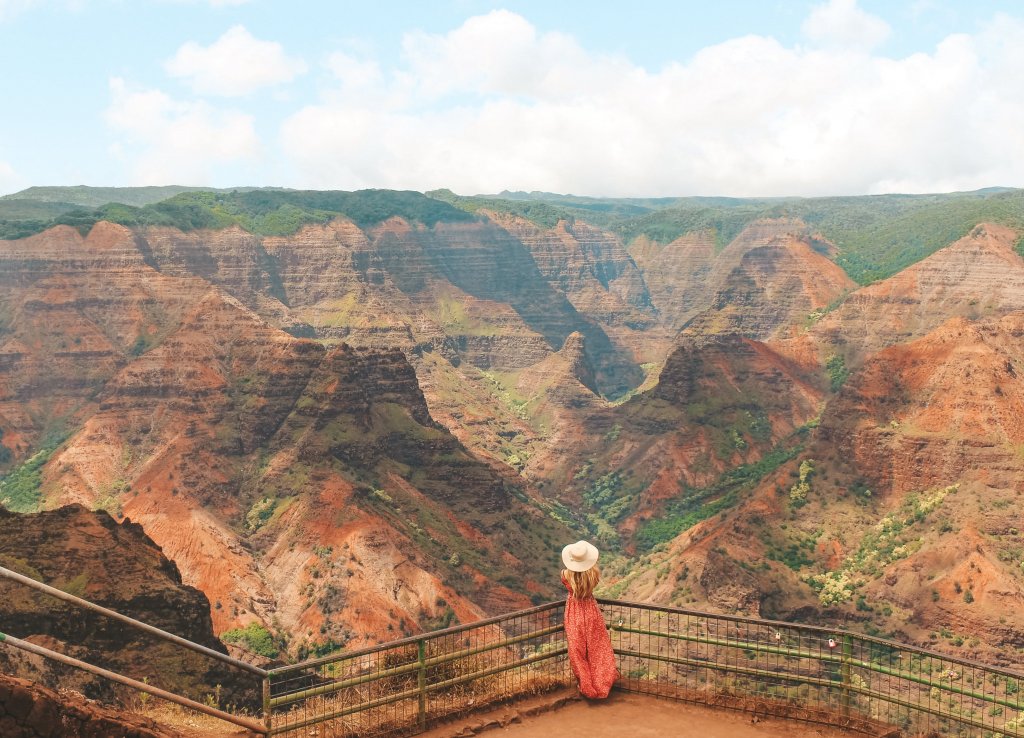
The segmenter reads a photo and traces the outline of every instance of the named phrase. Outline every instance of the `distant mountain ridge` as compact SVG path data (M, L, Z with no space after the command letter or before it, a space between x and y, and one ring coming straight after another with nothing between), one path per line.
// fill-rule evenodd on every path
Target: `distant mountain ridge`
M809 198L748 198L706 197L655 198L597 198L537 192L507 192L496 195L459 196L446 189L420 193L365 189L354 193L260 188L211 189L170 186L134 188L34 187L0 198L0 238L20 238L61 223L86 228L102 219L127 225L165 225L187 229L238 224L252 232L269 235L290 235L306 224L327 222L331 217L346 216L366 225L397 215L428 223L441 219L458 220L460 216L428 203L442 202L467 213L488 210L522 216L544 228L554 227L559 220L579 218L617 234L628 247L640 236L666 244L688 233L710 232L721 249L750 223L763 218L797 218L837 246L836 261L856 282L864 284L889 276L964 235L979 222L1001 223L1024 233L1024 191L996 186L971 192L913 195L902 194Z
M186 191L213 191L213 188L191 187L178 185L134 187L96 187L95 186L33 186L21 191L0 197L0 202L11 201L32 201L64 204L82 207L97 207L110 203L118 203L139 206L161 201Z

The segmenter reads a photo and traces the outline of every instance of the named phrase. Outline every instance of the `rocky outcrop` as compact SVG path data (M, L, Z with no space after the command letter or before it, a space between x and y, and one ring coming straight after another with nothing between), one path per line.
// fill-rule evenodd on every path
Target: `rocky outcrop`
M22 679L0 674L0 734L7 738L180 738L181 733L160 725L151 720L117 710L104 707L66 690L59 694L52 690Z
M716 256L715 235L707 230L686 234L664 245L641 235L630 244L629 252L641 273L648 288L652 303L665 323L671 328L678 330L693 315L706 306L708 297L708 282Z
M748 252L779 243L803 240L808 237L808 227L799 220L781 218L758 220L750 224L720 250L716 246L715 234L709 230L685 234L665 245L641 236L630 245L630 251L649 288L653 305L657 308L661 323L676 329L682 328L712 304L716 294L728 289L729 279L741 281L752 270L765 270L765 274L756 283L796 269L805 278L813 274L820 264L802 265L798 260L807 254L792 254L797 260L776 270L772 259L786 255L780 252L767 252L763 258L745 266L743 262ZM831 276L838 268L828 263L826 270ZM709 333L715 329L709 325Z
M127 520L119 524L103 511L93 512L77 504L35 514L21 515L0 510L0 563L13 570L222 653L228 651L214 635L208 599L201 591L183 584L178 570L137 524ZM5 579L0 579L0 596L6 604L0 613L0 631L199 700L215 692L220 684L225 701L256 703L256 685L245 683L245 675L210 658L163 641L133 627L57 599ZM22 657L20 653L5 649L1 655L7 668L52 686L74 686L89 695L109 697L110 684L82 672L51 662Z
M1003 317L974 322L955 317L916 341L890 347L870 357L859 372L852 377L822 417L821 443L871 481L874 490L902 497L910 492L976 477L997 488L1013 488L1024 482L1024 462L1016 450L1024 441L1024 385L1018 375L1024 371L1024 357L1019 340L1024 333L1024 313L1012 313Z
M888 279L855 291L836 309L815 326L816 335L855 362L878 349L920 337L955 316L973 319L995 316L1011 311L1024 310L1024 259L1013 250L1018 235L1007 227L981 223L966 236Z
M741 402L748 398L772 398L780 410L791 417L801 417L812 409L821 396L821 390L816 387L816 378L802 366L774 350L772 345L728 334L697 344L684 341L667 360L655 388L632 401L627 407L641 408L661 400L697 416L712 415L708 408L696 408L695 404L704 401L714 401L717 405L728 404L731 398Z
M543 229L522 218L507 214L489 213L490 217L525 245L545 280L568 298L578 311L595 318L605 325L628 323L636 327L648 327L654 323L651 301L641 274L618 237L579 221L569 222L562 220L552 229Z
M181 567L187 582L209 594L217 632L252 623L275 624L311 643L386 640L389 626L409 632L446 617L476 617L491 606L529 603L527 592L554 588L523 577L518 592L492 584L518 564L518 559L496 553L500 550L537 552L556 524L542 519L528 531L515 526L515 516L538 517L523 501L515 475L479 461L431 417L413 369L401 351L339 346L330 350L272 327L238 301L210 287L157 346L128 362L100 391L94 412L42 470L47 504L78 501L136 519ZM321 578L306 574L320 551L332 546L377 551L365 541L386 542L396 556L405 548L397 587L370 569L349 564ZM287 600L291 585L306 580L327 587L317 597ZM381 609L362 619L339 603L377 601ZM272 567L261 564L253 548L282 551ZM337 521L314 538L307 535L308 520ZM456 590L441 578L461 582Z
M485 369L518 369L559 348L570 333L580 331L589 337L591 360L599 368L603 390L616 395L638 382L638 373L629 356L611 342L598 321L579 310L543 275L523 241L488 220L462 224L438 224L433 229L394 218L365 230L342 218L325 225L306 226L293 236L258 239L237 228L186 233L164 228L147 229L138 237L157 268L168 275L196 275L224 289L270 321L293 332L360 345L403 348L409 356L418 351L440 351L449 359L466 360ZM614 273L632 266L621 246L616 258L602 256L597 270L613 289L643 303L642 282L634 269L626 276ZM615 238L591 230L585 239L596 254Z
M100 222L84 239L76 230L61 226L21 241L0 241L0 382L0 425L18 456L36 444L45 428L78 422L96 407L93 402L105 383L134 357L160 341L210 285L194 280L171 279L156 272L140 250L137 236L123 227Z
M1024 465L1019 450L1024 443L1024 387L1020 380L1024 312L1011 311L1014 259L1003 251L1003 270L991 269L992 245L980 230L950 249L968 248L994 291L961 292L958 285L933 286L922 293L942 311L941 293L959 293L965 300L992 298L990 318L951 317L917 338L870 353L845 381L836 375L817 429L809 430L799 456L765 477L732 508L687 529L618 584L625 595L707 605L728 611L742 607L772 618L835 622L845 628L880 630L900 640L995 663L1012 663L1007 644L1020 645L1024 592L1019 573L1019 496L1024 480ZM671 360L656 395L670 385L701 386ZM903 293L895 318L918 315L909 293ZM917 333L921 327L912 317L899 334ZM802 362L803 352L789 345L789 355ZM978 278L969 272L959 275L968 284ZM896 275L893 284L906 283L908 275ZM884 326L889 341L897 335Z
M238 228L195 232L98 224L87 237L68 227L0 245L0 471L16 469L46 443L46 453L19 471L31 508L74 501L138 521L180 566L183 581L208 593L214 631L255 624L290 635L292 655L385 639L553 596L556 582L535 567L568 533L564 519L629 552L653 519L664 514L682 524L709 515L666 548L677 584L641 573L627 593L701 599L716 607L791 614L816 605L804 576L770 556L813 561L813 566L839 566L858 543L831 523L846 516L854 530L869 530L871 504L898 504L937 485L960 481L981 497L1019 486L1018 365L1020 266L1011 232L989 225L888 281L858 291L837 307L851 283L829 258L834 248L795 219L757 220L724 245L708 230L661 244L642 237L630 244L576 219L544 228L517 217L494 214L430 226L395 218L366 227L341 218L282 237L256 237ZM803 508L787 502L803 457L753 480L781 446L819 463L818 487ZM919 591L874 583L867 590L908 603ZM714 497L732 471L753 476L734 495ZM993 573L990 601L1015 602L1012 586ZM1014 526L965 506L957 512L1007 530ZM774 563L755 571L740 565L752 551ZM970 560L982 570L1010 548ZM848 500L844 489L873 492Z
M280 300L287 299L275 264L269 259L259 238L234 225L223 230L200 230L186 233L172 228L159 227L146 229L138 234L138 249L157 270L166 275L180 278L195 276L211 283L223 286L233 295L249 297L251 301L260 294Z
M138 231L100 223L84 238L72 228L57 228L27 240L0 243L0 441L9 452L6 470L37 450L43 433L56 426L66 430L49 447L27 510L74 501L138 521L181 567L185 581L206 591L216 632L255 623L293 633L297 651L318 644L375 641L444 621L529 603L529 592L553 591L554 586L522 577L514 589L494 583L519 566L503 549L536 556L555 523L549 519L524 534L512 520L539 515L522 503L521 483L510 470L480 462L431 417L408 356L427 368L439 360L454 375L459 358L491 368L523 367L555 353L546 336L531 331L510 303L472 295L451 282L452 278L479 292L545 305L544 329L586 322L531 269L528 254L503 230L487 225L500 243L479 245L473 229L446 235L396 220L366 231L341 221L306 229L290 239L257 239L240 230L182 232L157 228ZM360 559L313 580L309 562L333 544ZM317 596L285 599L294 583L314 584ZM344 521L321 530L318 538L308 535L309 521ZM390 579L372 567L387 561L398 568ZM258 558L269 549L282 552L265 568ZM339 345L339 336L360 340L366 348ZM475 267L490 271L486 280L474 284ZM496 249L514 252L490 264Z
M506 511L510 505L503 478L489 467L475 461L458 442L431 418L413 371L400 352L364 350L344 346L330 352L310 378L294 409L284 421L278 434L278 439L300 438L297 448L299 460L316 465L326 458L334 458L354 469L372 469L397 463L417 470L417 490L464 514L472 510L488 513Z
M649 522L665 516L673 504L706 490L709 503L717 500L712 488L716 481L735 466L756 464L775 449L793 443L792 434L815 416L826 393L821 384L817 366L807 367L776 351L771 345L732 335L681 344L666 362L656 386L615 407L581 404L572 415L572 422L563 422L552 446L531 460L527 473L548 481L546 487L572 510L585 510L587 522L613 543L632 550L641 538L645 548L653 545L650 536L640 536Z
M734 268L729 271L711 299L711 305L686 325L685 334L694 337L737 334L761 340L771 339L780 331L807 321L812 312L822 310L857 286L835 263L813 248L809 238L787 235L748 249Z
M507 333L484 335L460 335L452 341L462 361L482 370L507 371L516 371L537 365L552 355L551 348L541 336L525 329L518 335Z
M623 405L619 418L625 435L628 428L633 439L645 438L643 455L634 450L627 462L651 482L642 493L631 527L658 514L665 502L678 496L685 486L704 487L729 468L758 459L814 416L824 395L815 375L773 350L770 345L734 336L723 336L697 344L683 344L668 359L655 388Z

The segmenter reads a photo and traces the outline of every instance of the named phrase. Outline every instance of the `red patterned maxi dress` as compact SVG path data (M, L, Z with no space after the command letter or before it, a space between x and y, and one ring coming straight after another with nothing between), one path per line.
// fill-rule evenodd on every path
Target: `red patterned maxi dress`
M578 681L580 692L587 698L605 698L618 676L612 645L603 617L593 596L580 600L573 596L570 590L565 609L564 622L571 670Z

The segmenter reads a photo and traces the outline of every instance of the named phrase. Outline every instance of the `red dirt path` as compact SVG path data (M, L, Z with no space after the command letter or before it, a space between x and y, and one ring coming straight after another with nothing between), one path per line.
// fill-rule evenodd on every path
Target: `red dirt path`
M470 717L430 731L419 738L462 738L481 733L486 738L560 738L565 735L583 738L661 738L671 736L694 736L698 738L852 738L860 734L829 727L783 719L758 717L755 723L751 713L709 708L676 701L614 691L606 701L573 700L561 707L538 714L515 717L508 714L517 712L516 705L479 717ZM507 723L511 717L512 722L504 727L495 723Z

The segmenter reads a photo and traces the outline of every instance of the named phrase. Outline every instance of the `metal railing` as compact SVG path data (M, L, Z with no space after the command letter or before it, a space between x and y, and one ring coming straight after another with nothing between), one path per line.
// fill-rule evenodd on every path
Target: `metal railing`
M270 671L271 736L287 733L315 724L330 723L331 738L410 735L423 731L428 724L489 705L569 685L570 679L562 624L564 604L559 602L347 653L342 653Z
M834 629L601 599L600 604L609 626L621 673L619 689L802 720L836 724L866 731L883 724L922 734L934 731L944 736L1024 737L1024 674L890 641Z
M938 732L943 736L1024 738L1024 674L877 638L828 628L601 599L621 674L617 689L799 720L827 723L873 733L881 724L916 733ZM0 567L0 576L107 617L244 673L262 705L255 715L229 711L154 684L0 633L0 642L267 735L304 735L312 725L322 726L318 735L333 738L415 735L433 723L480 708L572 684L563 627L564 603L557 602L460 626L268 670L242 662Z
M101 622L96 627L109 636L124 632L125 640L137 638L140 633L150 641L138 645L149 654L144 661L135 665L133 676L0 632L0 643L13 648L100 678L104 682L118 684L140 693L154 696L262 734L266 733L264 716L245 714L257 711L241 705L232 710L221 709L221 687L227 687L225 693L241 697L247 691L252 694L251 703L266 702L267 671L255 666L45 584L1 566L0 577L34 591L65 602L129 628L113 631L109 630L111 623ZM192 668L199 673L188 684L198 692L189 697L175 674L167 674L168 665ZM238 674L239 684L204 683L211 662L232 671L218 673L220 677ZM87 644L69 643L70 648L79 648ZM174 649L186 650L187 655L175 654Z

